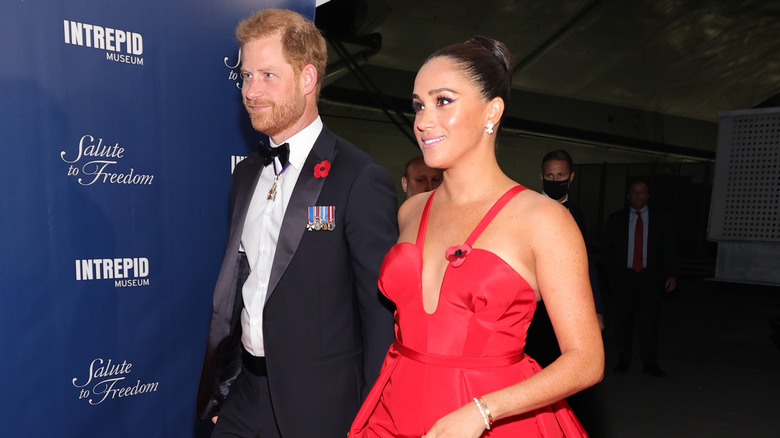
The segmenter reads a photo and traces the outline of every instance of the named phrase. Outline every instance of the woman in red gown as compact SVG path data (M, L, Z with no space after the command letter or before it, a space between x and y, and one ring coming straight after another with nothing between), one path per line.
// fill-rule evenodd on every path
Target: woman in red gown
M396 305L396 340L389 350L381 373L351 427L349 437L581 437L587 435L563 398L599 382L603 374L603 347L589 283L586 253L579 229L565 207L514 182L502 172L495 157L496 134L509 102L512 68L512 56L501 42L476 36L465 43L449 46L433 54L420 69L414 83L415 133L427 166L444 170L444 180L436 191L412 196L399 210L400 241L387 253L380 272L379 287ZM539 299L544 300L563 354L545 370L523 352L527 330Z

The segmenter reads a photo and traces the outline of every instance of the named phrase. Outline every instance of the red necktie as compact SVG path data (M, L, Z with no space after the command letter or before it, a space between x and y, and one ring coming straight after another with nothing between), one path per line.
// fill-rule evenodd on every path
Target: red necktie
M634 240L633 268L634 271L638 273L643 269L643 222L641 214L639 211L636 211L637 217Z

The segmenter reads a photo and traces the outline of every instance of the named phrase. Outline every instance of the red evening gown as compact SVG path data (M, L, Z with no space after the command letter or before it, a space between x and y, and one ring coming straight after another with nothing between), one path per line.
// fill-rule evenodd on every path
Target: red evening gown
M354 420L348 437L422 437L438 419L468 403L475 397L507 387L540 371L541 367L523 352L527 330L536 307L535 292L514 269L494 253L473 246L481 233L508 201L525 188L518 185L507 192L495 203L464 244L447 251L450 264L446 267L436 311L429 315L424 309L422 299L422 253L430 205L435 193L430 196L422 215L416 243L403 242L393 246L384 259L379 276L379 286L382 292L396 304L396 340L386 356L380 375ZM587 437L586 433L565 401L561 400L549 406L520 415L496 421L484 437ZM452 249L461 249L460 257L454 255Z

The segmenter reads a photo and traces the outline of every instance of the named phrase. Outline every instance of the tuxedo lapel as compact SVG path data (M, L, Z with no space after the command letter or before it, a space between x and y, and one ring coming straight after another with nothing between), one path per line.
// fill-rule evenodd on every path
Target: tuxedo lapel
M218 280L218 286L215 290L214 304L216 312L227 317L232 314L236 298L235 287L239 270L232 267L237 266L236 257L237 257L246 217L251 199L263 168L262 164L257 156L251 155L242 163L242 169L234 173L234 186L231 203L230 232L227 242L225 256L220 276ZM232 274L222 274L228 271ZM229 263L230 269L225 268Z
M328 177L316 178L314 174L314 167L326 158L332 164L336 159L335 136L325 126L314 145L305 162L297 181L284 217L277 242L277 246L268 286L267 301L274 291L282 275L289 265L299 245L308 222L308 207L316 205L320 192Z

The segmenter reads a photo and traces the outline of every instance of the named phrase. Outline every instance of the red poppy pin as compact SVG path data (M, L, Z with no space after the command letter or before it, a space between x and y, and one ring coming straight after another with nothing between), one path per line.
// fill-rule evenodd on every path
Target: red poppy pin
M466 256L470 253L472 249L470 245L466 244L460 244L462 245L452 246L447 249L445 253L445 257L450 261L451 265L455 268L460 266L464 261Z
M328 174L331 167L330 161L324 160L323 161L316 165L314 169L314 174L315 178L319 178L326 177Z

